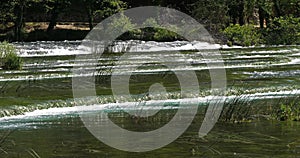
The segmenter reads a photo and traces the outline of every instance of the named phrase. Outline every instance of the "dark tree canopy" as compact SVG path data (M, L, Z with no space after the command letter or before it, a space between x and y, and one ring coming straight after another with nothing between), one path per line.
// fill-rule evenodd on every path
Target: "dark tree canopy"
M270 23L275 19L281 17L300 17L300 0L212 0L141 0L60 0L2 0L0 6L0 33L13 32L14 40L22 40L24 29L26 22L47 22L48 26L47 31L50 32L54 29L58 21L63 22L68 22L75 21L88 23L89 28L92 29L94 25L110 15L128 8L151 5L168 7L176 9L186 13L197 19L200 23L204 24L209 31L218 32L232 24L246 25L251 24L259 26L262 28L270 27Z

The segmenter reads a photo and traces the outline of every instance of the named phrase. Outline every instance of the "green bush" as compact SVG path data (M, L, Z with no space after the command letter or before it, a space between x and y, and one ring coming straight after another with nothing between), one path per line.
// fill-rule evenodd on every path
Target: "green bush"
M0 43L0 66L5 70L20 70L22 67L22 59L18 56L16 52L16 48L12 45L7 42L4 42Z
M266 44L275 45L283 44L288 45L296 44L300 44L300 18L295 18L291 16L287 16L289 17L284 17L274 18L271 23L269 27L267 28L265 32L265 36Z
M132 23L131 19L122 13L121 13L119 17L116 17L110 22L105 31L107 36L111 36L120 35L119 39L123 40L127 38L130 39L135 36L137 30L134 29L136 24ZM125 32L127 33L124 33Z
M181 39L177 33L170 31L166 29L157 29L157 30L154 35L154 40L157 41L172 41L176 40Z
M261 41L261 35L259 31L253 26L255 25L245 25L241 26L238 24L232 24L224 30L223 33L227 38L229 40L228 43L244 46L256 45L260 43Z
M163 41L172 41L181 39L181 38L177 33L170 31L166 29L163 29L154 18L150 18L146 20L143 25L144 25L146 28L142 29L142 33L143 35L141 40L146 40ZM179 29L174 26L170 26L167 28L172 28L173 30L177 30ZM152 27L147 27L146 26L154 26Z

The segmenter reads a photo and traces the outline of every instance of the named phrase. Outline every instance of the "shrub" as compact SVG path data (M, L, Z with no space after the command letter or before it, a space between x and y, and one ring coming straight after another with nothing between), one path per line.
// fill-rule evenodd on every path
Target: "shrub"
M130 39L135 36L135 34L137 30L134 30L135 24L132 23L131 19L122 13L121 13L119 17L116 17L113 19L112 20L107 27L106 31L106 35L109 36L115 35L119 35L121 36L117 39L126 39L126 38ZM124 33L125 32L127 33ZM125 34L122 34L123 33Z
M295 18L291 16L287 16L289 17L284 17L274 18L271 23L269 27L266 29L265 34L266 43L269 44L274 45L285 44L289 45L294 44L300 44L300 18Z
M154 35L155 42L156 41L173 41L177 39L181 39L177 33L170 31L166 29L157 29L157 30Z
M0 43L0 66L5 70L18 70L22 68L22 59L18 56L16 52L16 48L12 45L7 42L4 42Z
M261 35L257 29L252 25L245 25L241 26L238 24L232 24L224 30L223 33L227 38L229 40L228 43L230 43L245 46L256 45L260 43L261 42L260 37L261 39Z
M154 26L152 27L147 27L143 29L142 30L143 34L142 38L144 38L141 40L146 40L163 41L172 41L177 40L182 38L176 33L163 28L154 18L150 18L146 20L143 25L146 26ZM177 30L179 29L175 27L177 26L170 26L167 28L172 28L173 30Z

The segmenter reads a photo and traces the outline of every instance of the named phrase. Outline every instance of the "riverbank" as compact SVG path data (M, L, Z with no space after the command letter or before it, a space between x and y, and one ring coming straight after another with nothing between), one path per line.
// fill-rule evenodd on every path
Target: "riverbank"
M54 41L75 40L80 40L84 39L89 32L89 28L87 23L77 22L59 22L53 30L49 32L47 32L48 23L42 22L29 22L25 24L24 30L22 34L22 40L20 40L24 42L41 41ZM0 35L0 41L5 41L3 40L15 42L14 38L13 31L12 29L7 29L6 31L1 34Z
M14 33L12 24L5 26L6 30L2 30L0 34L0 41L21 42L47 41L48 41L83 40L87 35L90 31L89 24L84 22L58 22L52 31L46 31L49 23L43 22L27 22L21 35L21 40L16 41L14 37ZM135 40L152 41L163 42L180 41L184 41L185 39L176 33L164 29L156 28L146 28L144 29L140 29L134 30L127 32L120 36L117 40ZM217 38L214 40L221 44L227 43ZM93 25L95 26L98 24L96 23Z

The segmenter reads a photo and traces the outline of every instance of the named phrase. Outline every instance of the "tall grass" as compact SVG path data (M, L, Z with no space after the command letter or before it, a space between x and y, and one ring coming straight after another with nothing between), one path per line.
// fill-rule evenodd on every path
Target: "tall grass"
M16 52L17 52L16 48L11 44L7 43L9 42L3 41L5 42L0 43L0 67L5 70L20 70L22 67L22 59L18 56Z
M249 97L245 96L238 96L236 97L227 99L224 104L224 106L220 119L222 121L228 122L232 122L236 123L239 122L243 122L248 121L252 119L251 113L253 112L253 105Z

